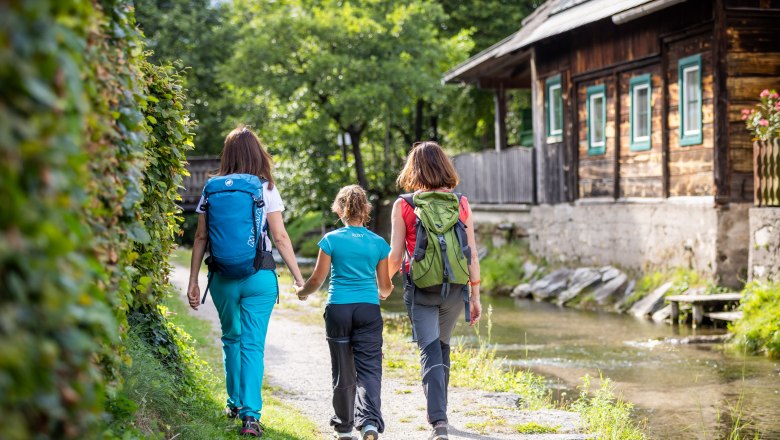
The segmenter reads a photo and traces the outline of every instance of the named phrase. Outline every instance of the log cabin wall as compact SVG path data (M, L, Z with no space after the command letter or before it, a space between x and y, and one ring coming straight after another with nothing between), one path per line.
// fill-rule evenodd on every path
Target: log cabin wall
M619 171L619 197L623 198L640 197L660 198L664 196L663 187L663 142L662 129L663 93L662 68L660 64L654 64L647 67L621 73L619 78L621 94L620 117L620 146L621 144ZM630 89L632 80L649 74L650 80L651 115L649 148L631 148L631 138L631 100Z
M726 12L726 22L725 39L726 43L727 91L727 113L728 153L730 177L729 181L730 200L740 202L753 202L753 152L752 139L741 118L741 109L752 108L762 90L768 88L780 89L780 0L771 2L763 1L727 0L725 4Z
M615 133L615 83L610 75L594 80L578 83L577 90L578 114L578 142L579 164L579 197L614 197L615 177L614 173L616 140ZM599 149L590 148L589 142L588 117L588 89L604 86L606 101L606 119L605 142L603 152Z
M715 191L713 171L714 157L714 120L712 36L708 28L707 34L699 35L668 44L667 60L668 96L669 176L669 196L715 196ZM687 145L681 141L681 121L679 71L679 61L697 55L701 56L700 70L701 86L701 141Z
M540 123L543 128L543 133L538 168L545 181L543 186L544 190L539 198L539 202L551 204L573 201L576 187L576 175L572 175L575 171L569 164L574 163L575 159L571 155L567 145L572 136L571 89L569 47L568 38L554 38L536 48L538 68L538 90L542 90L537 108L543 109L542 113L537 111L536 116L542 119ZM554 77L560 77L563 109L563 134L558 136L548 136L547 102L547 81Z

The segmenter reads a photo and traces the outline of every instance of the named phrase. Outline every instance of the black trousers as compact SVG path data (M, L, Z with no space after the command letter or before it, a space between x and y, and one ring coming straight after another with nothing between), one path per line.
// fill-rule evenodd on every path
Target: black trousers
M384 423L381 412L382 348L383 341L382 337L383 323L379 305L363 303L355 304L330 304L326 306L325 313L326 333L331 355L333 387L333 405L335 414L331 420L331 425L339 432L349 432L354 426L358 429L370 424L376 426L381 434L384 430Z

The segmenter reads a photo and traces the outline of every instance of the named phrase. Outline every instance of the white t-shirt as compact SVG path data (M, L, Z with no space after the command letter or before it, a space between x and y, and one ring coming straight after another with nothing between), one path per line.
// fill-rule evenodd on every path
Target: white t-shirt
M267 222L267 214L271 212L283 212L285 209L281 196L276 185L270 191L268 188L268 182L263 182L263 199L264 203L263 214L261 225L265 226ZM202 195L198 204L195 210L196 213L202 214L206 213L202 206L205 200L202 191ZM267 234L265 235L266 249L270 251L272 246L271 241Z

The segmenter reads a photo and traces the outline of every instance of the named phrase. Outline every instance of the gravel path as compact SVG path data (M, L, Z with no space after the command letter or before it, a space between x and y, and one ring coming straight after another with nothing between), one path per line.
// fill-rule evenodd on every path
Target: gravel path
M266 381L281 390L277 397L289 402L318 425L323 438L331 438L332 430L328 423L332 415L331 398L330 358L323 325L302 323L301 315L311 316L311 309L302 312L302 306L292 294L284 295L289 289L282 287L282 305L275 308L269 328L265 355ZM535 440L584 439L593 436L578 434L579 416L575 413L557 410L521 411L514 408L515 396L508 393L489 393L453 387L450 391L450 439L531 439ZM402 379L383 377L382 406L386 427L383 440L427 439L428 429L425 419L425 400L417 377ZM514 430L514 426L530 422L559 428L556 434L521 435ZM185 301L188 270L177 266L171 279ZM193 314L207 319L219 330L219 319L210 299ZM205 276L201 275L200 289L205 289Z

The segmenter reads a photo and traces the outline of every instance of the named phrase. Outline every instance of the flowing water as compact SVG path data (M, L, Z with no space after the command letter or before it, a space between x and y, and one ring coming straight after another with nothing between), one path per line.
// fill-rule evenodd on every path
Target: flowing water
M637 408L637 420L646 421L647 431L653 439L714 439L727 438L737 416L763 439L780 439L780 363L760 357L743 356L725 351L720 344L681 344L674 341L695 333L687 327L680 327L677 332L669 325L657 324L623 315L560 308L552 304L504 298L483 297L484 313L492 305L492 342L497 348L499 355L506 357L513 366L530 369L548 378L557 395L565 399L576 397L582 376L610 378L615 383L617 391ZM404 312L401 294L396 292L383 306L389 312ZM474 331L459 323L456 333L467 342L476 342ZM715 330L698 330L697 334L719 333Z

